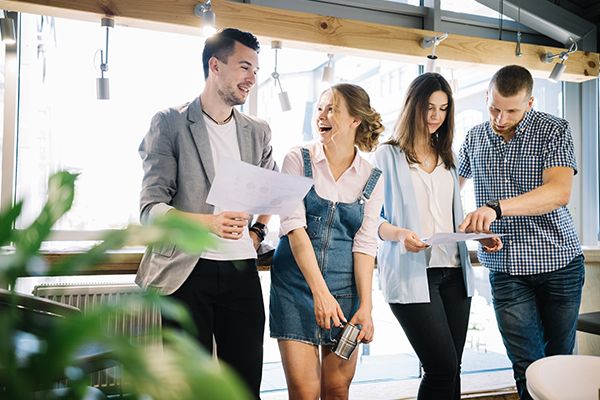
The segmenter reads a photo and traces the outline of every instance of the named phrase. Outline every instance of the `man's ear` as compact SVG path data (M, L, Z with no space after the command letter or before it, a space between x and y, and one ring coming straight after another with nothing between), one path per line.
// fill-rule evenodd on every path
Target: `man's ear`
M214 74L218 74L219 70L219 60L215 57L214 56L210 58L208 62L209 68L209 70L213 72Z
M534 103L534 98L535 97L531 96L528 101L527 106L527 111L531 110L532 107Z

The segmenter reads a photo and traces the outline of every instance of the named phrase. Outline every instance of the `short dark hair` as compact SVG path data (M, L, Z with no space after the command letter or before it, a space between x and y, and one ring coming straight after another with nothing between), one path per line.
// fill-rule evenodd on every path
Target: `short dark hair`
M203 66L205 79L207 79L209 74L209 67L208 62L211 57L215 57L222 62L227 63L227 59L232 53L236 41L258 53L260 50L260 45L257 38L252 33L243 31L233 28L225 28L206 39L202 55Z
M525 68L518 65L510 65L502 68L495 73L492 78L489 85L489 90L493 86L501 96L508 97L518 94L521 90L525 89L528 97L532 96L533 86L533 79L531 73Z

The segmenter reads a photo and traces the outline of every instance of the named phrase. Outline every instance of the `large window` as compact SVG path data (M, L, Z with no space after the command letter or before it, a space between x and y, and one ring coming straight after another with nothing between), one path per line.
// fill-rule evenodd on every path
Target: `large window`
M108 102L96 100L95 81L99 77L97 49L104 48L104 29L97 24L29 15L22 15L21 89L16 196L27 200L20 226L28 224L38 213L44 198L48 176L57 169L66 169L80 173L77 183L77 195L73 209L58 223L57 229L69 231L84 231L119 228L138 220L138 201L142 171L137 148L149 125L152 115L160 109L190 101L201 92L203 81L201 55L203 40L197 37L129 28L117 27L110 32L109 57L109 71L111 98Z

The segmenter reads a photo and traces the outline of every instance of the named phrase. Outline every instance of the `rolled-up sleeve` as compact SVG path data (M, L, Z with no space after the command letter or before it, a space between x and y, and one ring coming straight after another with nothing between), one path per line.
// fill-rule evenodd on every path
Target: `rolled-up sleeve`
M281 215L280 226L280 232L279 230L280 237L286 235L295 229L302 228L306 228L306 210L303 202L301 201L296 209L291 214L285 215ZM285 157L282 166L281 172L291 175L304 176L304 170L301 152L300 148L293 148Z
M156 204L163 203L168 206L177 190L176 176L177 174L177 162L171 135L169 133L168 124L166 120L167 116L164 112L160 112L153 117L150 128L140 145L139 149L139 153L143 163L144 175L142 183L142 188L140 196L140 222L145 223L149 221L155 215L151 215L150 211Z
M378 228L380 224L380 219L384 196L383 176L381 176L378 181L374 189L371 197L365 204L363 222L354 238L354 241L352 251L366 254L375 257L377 252L378 238Z

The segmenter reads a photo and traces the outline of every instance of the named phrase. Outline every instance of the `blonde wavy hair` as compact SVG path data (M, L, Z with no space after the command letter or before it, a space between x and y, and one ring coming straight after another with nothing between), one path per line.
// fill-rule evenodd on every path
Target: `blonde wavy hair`
M375 150L378 144L381 135L385 128L382 124L382 120L381 116L370 104L370 98L366 91L361 87L357 85L347 83L335 84L328 90L332 91L334 103L337 103L340 96L344 101L349 113L352 117L360 119L361 123L356 130L356 134L355 143L359 149L364 152L370 152Z

